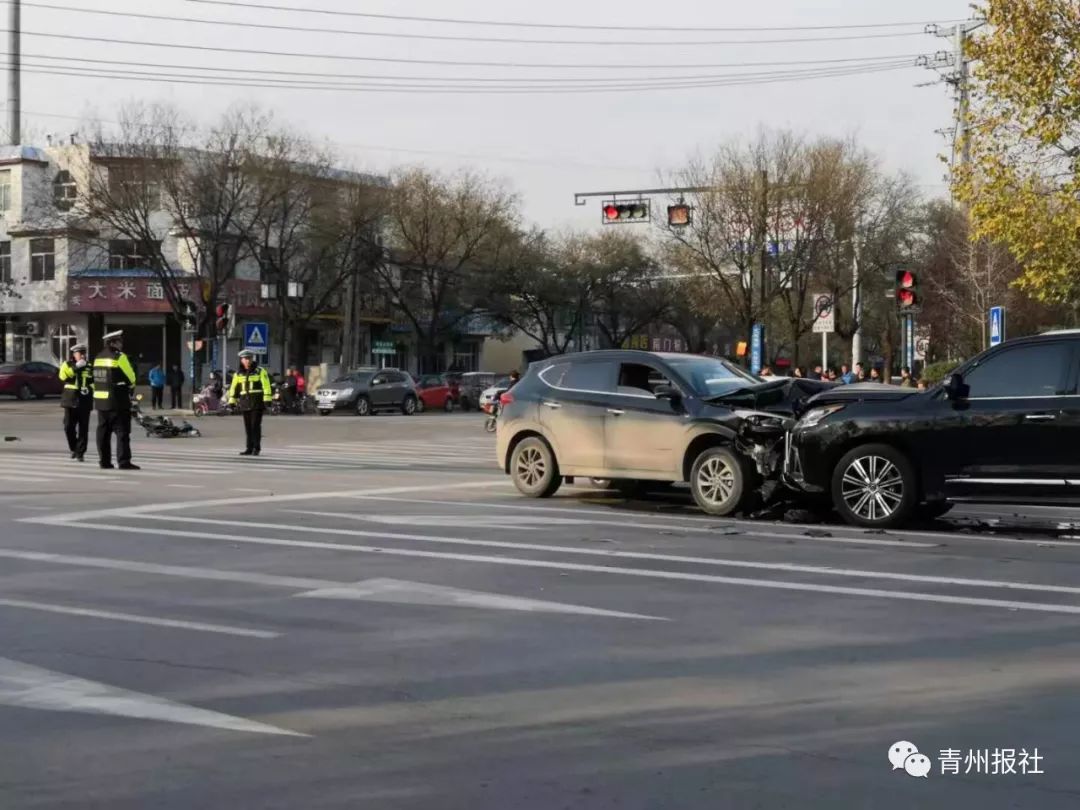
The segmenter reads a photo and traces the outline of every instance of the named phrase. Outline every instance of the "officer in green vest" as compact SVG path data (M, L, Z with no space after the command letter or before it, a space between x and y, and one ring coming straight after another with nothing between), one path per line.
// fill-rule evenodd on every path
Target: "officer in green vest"
M87 360L87 345L77 344L71 348L69 358L62 363L59 370L59 378L64 384L60 402L64 410L64 429L72 459L82 462L88 446L88 435L90 416L93 406L93 394L92 370Z
M237 406L243 415L246 434L246 448L240 455L259 455L261 451L261 426L264 409L272 402L272 391L270 379L266 370L258 365L257 358L254 352L247 350L239 352L241 369L234 375L229 393L229 405Z
M94 407L98 414L97 439L100 467L104 469L112 469L111 446L112 436L115 432L117 442L117 460L119 469L136 470L141 469L131 461L130 435L131 417L131 401L136 381L136 374L128 357L122 350L123 331L115 331L105 335L103 339L105 347L93 362Z

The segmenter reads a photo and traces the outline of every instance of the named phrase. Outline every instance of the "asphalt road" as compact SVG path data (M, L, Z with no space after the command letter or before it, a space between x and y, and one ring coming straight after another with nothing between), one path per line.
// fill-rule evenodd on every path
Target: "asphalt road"
M493 465L493 442L476 414L266 419L265 456L241 459L242 427L237 418L203 419L199 440L135 440L136 473L105 471L66 458L56 402L0 405L0 434L20 437L0 449L0 807L121 810L399 808L552 810L556 808L1076 808L1080 802L1076 719L1080 714L1080 512L979 507L919 531L874 534L837 526L706 519L682 491L632 503L588 487L566 487L548 501L522 500ZM927 756L927 779L905 750L895 770L888 754L902 740Z

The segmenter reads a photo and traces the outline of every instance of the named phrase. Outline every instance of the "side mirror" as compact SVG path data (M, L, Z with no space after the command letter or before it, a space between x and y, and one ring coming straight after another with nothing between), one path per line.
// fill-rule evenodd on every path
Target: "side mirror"
M954 401L965 399L968 395L969 391L969 387L964 383L962 375L954 372L947 377L944 382L944 389L947 399Z
M674 401L681 399L681 395L677 389L673 386L664 384L666 385L659 385L654 388L654 396L658 399L668 399Z

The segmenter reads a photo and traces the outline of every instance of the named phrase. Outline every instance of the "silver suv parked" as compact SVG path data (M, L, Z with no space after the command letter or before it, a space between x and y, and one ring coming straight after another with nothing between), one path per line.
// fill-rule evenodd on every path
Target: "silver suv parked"
M399 410L408 416L418 411L418 396L411 376L396 369L374 369L368 368L355 370L341 375L332 382L319 387L316 393L317 410L323 417L338 409L348 409L361 416L366 416L381 410Z

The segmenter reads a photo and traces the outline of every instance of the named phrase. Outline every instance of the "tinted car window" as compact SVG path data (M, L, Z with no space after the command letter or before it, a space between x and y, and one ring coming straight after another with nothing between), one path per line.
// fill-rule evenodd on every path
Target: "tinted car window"
M622 363L619 367L619 373L617 385L617 393L632 395L652 395L658 386L672 384L659 370L647 365L638 363Z
M574 363L570 364L558 387L566 389L595 392L611 392L613 388L612 364L600 362Z
M558 363L541 370L539 374L540 378L547 384L555 387L559 386L566 372L571 366L567 363Z
M1071 348L1068 343L1049 343L1020 346L1000 352L982 361L964 374L964 381L969 387L969 398L1004 398L1053 396L1063 390Z

